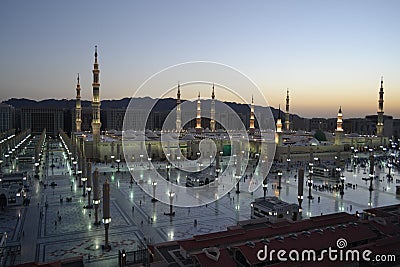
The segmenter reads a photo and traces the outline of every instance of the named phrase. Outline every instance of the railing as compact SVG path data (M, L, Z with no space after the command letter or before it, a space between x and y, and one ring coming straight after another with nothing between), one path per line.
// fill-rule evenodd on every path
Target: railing
M135 264L141 263L146 266L146 265L148 262L148 252L147 248L144 248L133 251L123 253L124 251L119 253L119 266L127 266Z
M19 245L7 245L9 246L1 247L0 248L0 266L11 266L15 264L16 264L16 259L17 255L20 255L21 250L21 246Z

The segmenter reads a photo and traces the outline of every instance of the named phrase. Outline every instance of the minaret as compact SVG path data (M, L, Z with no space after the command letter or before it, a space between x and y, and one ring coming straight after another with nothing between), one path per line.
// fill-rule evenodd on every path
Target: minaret
M249 131L250 133L254 133L255 132L254 119L255 121L254 114L254 99L252 95L251 107L250 114L250 118Z
M180 96L181 96L180 89L180 85L178 81L177 101L177 105L176 122L176 131L179 132L180 132L181 128L181 109L180 105L181 103Z
M76 132L81 132L81 122L82 124L81 115L81 97L80 93L81 89L80 87L80 83L79 72L77 78L76 94L76 98L75 117L75 123L76 127L75 128Z
M377 128L377 135L378 137L382 137L383 135L384 124L383 123L383 113L384 115L383 104L384 102L383 97L384 93L383 88L383 76L381 79L381 85L379 93L378 112L378 120L376 128Z
M286 131L290 131L290 121L289 104L289 89L287 89L286 105L285 122L285 129Z
M200 93L199 91L197 103L197 108L196 125L196 131L197 133L201 133L202 132L201 121L201 106Z
M280 109L280 105L279 104L278 116L277 123L276 121L276 126L275 141L276 145L282 145L282 124L280 115L281 111Z
M213 133L215 130L215 98L214 83L212 89L212 93L211 98L212 96L211 105L211 113L210 128L212 129L210 129Z
M343 128L342 127L343 120L342 119L342 111L340 106L337 116L337 126L335 132L335 145L342 145Z
M100 73L97 55L97 46L95 46L95 59L93 71L93 81L92 86L93 90L92 109L92 121L91 126L92 124L93 144L93 156L94 160L99 158L98 148L99 150L100 134L101 123L100 118L100 99L99 90L100 86L99 79L99 73Z

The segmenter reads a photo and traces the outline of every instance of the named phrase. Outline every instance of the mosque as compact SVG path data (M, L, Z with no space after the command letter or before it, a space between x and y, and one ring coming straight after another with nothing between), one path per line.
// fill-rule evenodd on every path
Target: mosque
M166 156L162 146L161 135L162 131L148 129L140 131L132 131L124 140L124 152L122 145L123 134L119 131L108 131L101 133L100 100L100 72L96 45L94 57L92 92L92 119L90 132L81 131L82 118L81 111L81 87L78 73L76 89L75 124L75 130L70 137L60 130L60 135L70 149L69 153L81 170L84 165L85 161L117 163L124 162L127 155L131 161L147 162L153 160L164 160ZM290 103L289 90L287 90L286 99L285 119L283 124L279 114L276 122L275 137L273 142L266 145L276 145L276 155L270 155L270 160L289 165L299 162L310 162L316 158L323 160L343 160L350 157L351 153L356 149L372 148L378 149L389 143L388 138L383 136L383 77L379 93L377 131L375 136L363 136L355 134L344 134L342 126L343 120L342 108L340 107L337 116L335 133L325 133L327 141L318 141L311 132L291 130L290 113ZM203 128L202 100L199 93L196 105L195 128L183 129L182 124L183 119L181 109L181 86L178 82L177 91L177 99L175 129L171 130L171 135L174 140L170 144L166 144L169 158L177 160L181 152L184 157L191 159L197 158L200 152L199 147L201 140L209 138L216 141L218 154L229 156L233 153L227 131L216 127L218 121L216 117L216 97L214 83L211 89L211 107L209 121L210 128ZM260 130L256 128L257 120L255 113L254 100L252 98L250 107L249 126L246 130L249 137L248 147L241 148L247 150L249 157L255 158L261 154L261 142L267 142L261 138ZM131 121L141 119L137 113L127 111L125 115Z
M276 161L289 164L292 162L304 161L313 162L313 159L324 160L343 160L349 157L355 151L363 151L371 148L378 150L389 144L389 138L383 136L383 93L383 77L379 93L378 110L378 122L376 128L377 130L376 135L360 135L355 133L345 134L342 127L343 121L343 117L342 108L340 107L337 114L336 127L334 133L325 132L326 141L320 141L315 138L313 133L302 131L292 131L290 127L291 126L289 109L290 105L289 90L287 90L284 130L282 128L283 124L279 114L276 124L276 135L275 140L277 147L275 157Z

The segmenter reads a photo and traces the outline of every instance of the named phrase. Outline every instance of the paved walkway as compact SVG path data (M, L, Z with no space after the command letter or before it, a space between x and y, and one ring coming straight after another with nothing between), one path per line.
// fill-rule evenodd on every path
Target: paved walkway
M21 246L21 262L25 262L34 261L36 258L36 248L39 225L40 215L39 208L40 210L40 204L41 190L37 182L35 182L35 187L38 187L38 193L33 195L31 198L30 206L27 206L22 229Z
M130 251L138 249L148 242L159 242L187 238L196 235L225 230L227 226L234 225L238 220L250 219L250 202L263 195L262 187L251 194L244 189L248 188L250 179L240 183L241 193L236 195L235 189L217 201L204 206L188 208L174 207L175 216L171 217L163 214L169 211L169 205L159 202L151 202L152 197L148 195L136 184L131 187L129 174L126 170L125 164L121 164L121 172L116 172L116 168L111 168L110 164L95 164L92 169L99 168L101 184L109 177L111 185L111 214L110 235L111 251L104 251L101 247L104 242L104 226L94 226L94 211L83 208L87 203L87 196L82 196L82 189L77 184L68 162L63 159L64 153L58 145L51 149L56 161L50 156L46 159L47 163L55 162L55 168L42 170L41 175L47 175L44 180L48 183L55 182L57 186L44 188L34 179L31 186L31 203L29 207L18 207L10 209L7 220L0 220L0 229L8 227L13 234L15 242L20 242L22 247L20 259L16 263L30 261L47 261L63 258L82 256L88 266L117 266L118 249ZM311 190L315 200L307 201L308 189L306 182L304 187L303 216L307 217L341 211L355 212L370 207L400 203L395 197L395 185L382 178L388 172L386 167L377 172L381 178L374 181L375 190L370 192L366 183L361 178L365 176L362 169L351 172L345 171L346 181L357 185L357 189L347 188L343 197L337 192ZM282 190L277 190L278 179L275 179L276 174L269 174L268 195L275 195L288 202L297 203L297 181L294 177L295 171L283 171ZM146 174L148 165L135 166L135 178ZM314 184L323 184L327 181L314 179ZM102 203L99 212L99 218L102 219ZM396 170L394 180L400 178L399 174ZM184 175L174 170L174 175ZM67 197L72 198L72 202L66 202ZM21 213L21 219L17 218ZM197 219L197 225L193 222ZM31 166L28 171L32 172ZM44 206L47 201L48 207Z

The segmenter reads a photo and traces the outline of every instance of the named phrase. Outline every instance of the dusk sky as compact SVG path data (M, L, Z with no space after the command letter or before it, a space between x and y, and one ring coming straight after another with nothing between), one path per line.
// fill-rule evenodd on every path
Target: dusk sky
M13 97L37 99L54 98L75 98L76 73L80 73L83 99L91 99L94 44L99 46L101 99L117 99L130 96L151 75L169 66L188 61L199 60L219 62L236 68L251 78L261 89L271 106L284 105L286 88L290 88L291 100L291 112L306 117L335 117L341 104L345 117L363 117L368 114L376 114L380 77L384 75L385 99L385 114L400 118L400 1L184 1L0 1L0 100L6 100ZM182 92L182 98L193 98L198 92ZM230 100L223 95L217 93L217 99Z

